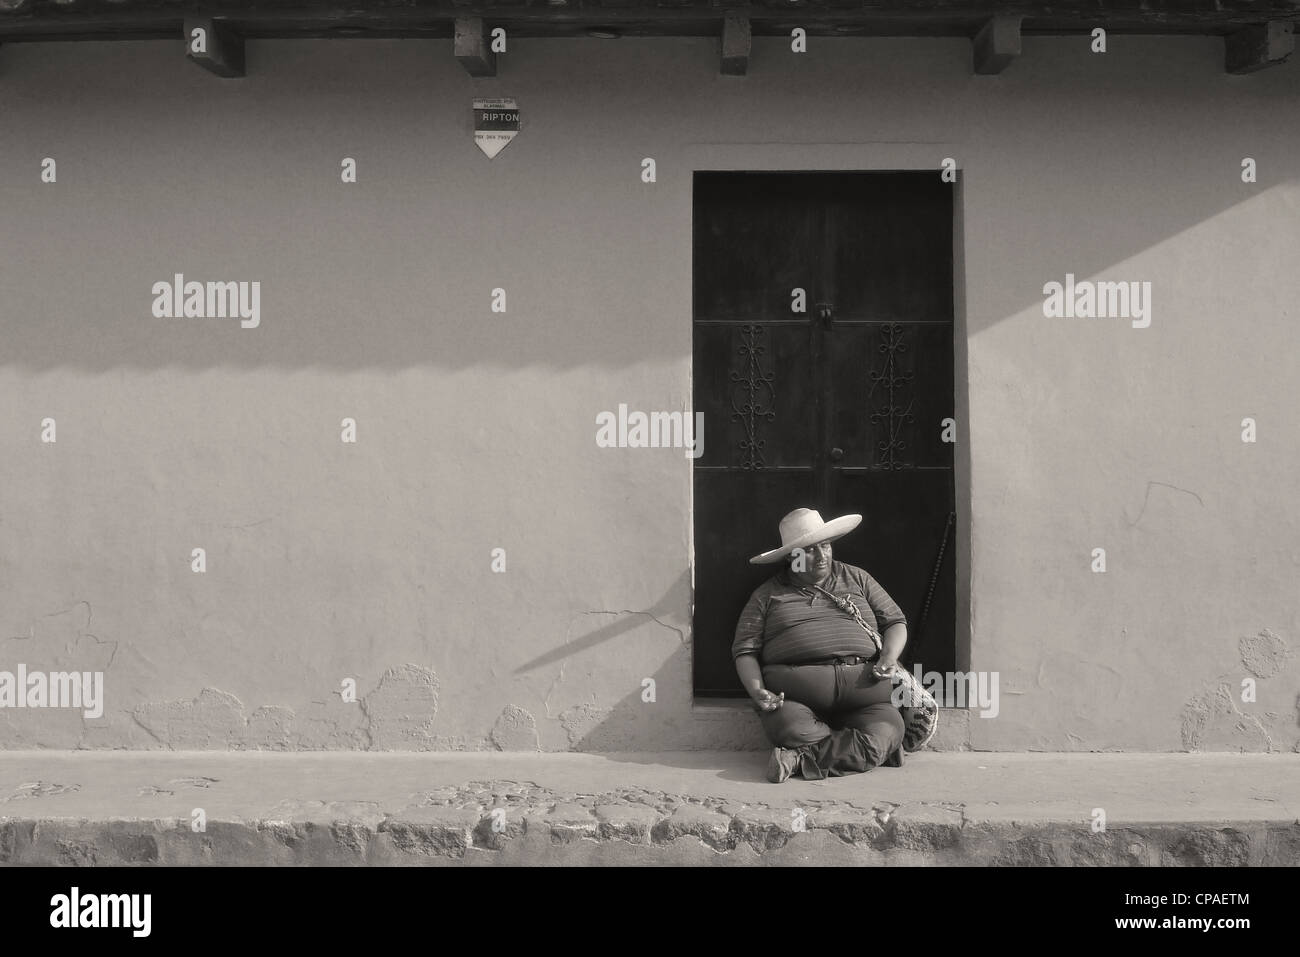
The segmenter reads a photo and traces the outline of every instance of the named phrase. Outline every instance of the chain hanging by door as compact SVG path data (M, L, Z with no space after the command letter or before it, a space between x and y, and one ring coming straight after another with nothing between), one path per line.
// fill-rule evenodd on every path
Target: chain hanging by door
M947 544L955 522L955 513L950 511L945 527L930 579L926 595L915 633L912 637L913 645L917 643L926 623L942 565Z

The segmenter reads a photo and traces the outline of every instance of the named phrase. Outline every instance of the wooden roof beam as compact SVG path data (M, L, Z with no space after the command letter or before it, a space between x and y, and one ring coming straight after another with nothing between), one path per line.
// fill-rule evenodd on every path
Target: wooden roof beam
M1227 72L1235 74L1251 73L1267 67L1280 65L1295 51L1294 24L1286 21L1271 21L1266 23L1248 27L1225 36L1225 67Z
M1021 34L1022 16L998 16L988 19L972 42L974 73L984 75L1000 74L1021 52Z
M198 65L223 78L236 78L245 76L245 61L244 40L229 25L210 17L185 18L183 25L186 56Z
M511 38L585 36L597 29L629 36L718 36L719 22L730 11L748 16L753 37L787 36L794 25L806 29L809 35L973 37L994 17L1021 17L1023 30L1035 35L1075 35L1103 25L1109 34L1226 36L1273 22L1300 24L1300 0L923 0L649 0L569 0L563 4L538 0L253 0L223 0L205 9L210 0L0 0L0 40L158 39L175 37L187 15L213 15L244 39L282 39L292 37L368 37L453 38L456 20L477 18L508 28Z
M749 15L733 12L726 15L723 26L720 72L724 75L744 76L747 72L751 45L751 28Z
M489 37L482 17L463 17L455 19L454 38L454 53L456 58L472 77L493 77L497 75L496 53L492 51Z

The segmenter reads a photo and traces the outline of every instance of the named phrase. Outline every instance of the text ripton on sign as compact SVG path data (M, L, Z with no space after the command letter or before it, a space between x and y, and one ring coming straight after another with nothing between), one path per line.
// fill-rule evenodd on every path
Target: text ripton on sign
M499 99L475 99L473 103L475 140L480 149L490 158L495 157L517 134L520 128L520 113L515 100L508 98Z

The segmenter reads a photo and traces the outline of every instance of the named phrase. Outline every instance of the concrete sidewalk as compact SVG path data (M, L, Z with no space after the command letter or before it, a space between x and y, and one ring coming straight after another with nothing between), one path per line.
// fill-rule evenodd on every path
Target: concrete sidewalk
M650 754L529 753L44 752L0 753L0 862L14 864L939 864L1300 865L1300 754L1082 754L927 752L909 757L905 767L816 782L767 783L763 776L766 754L733 751Z

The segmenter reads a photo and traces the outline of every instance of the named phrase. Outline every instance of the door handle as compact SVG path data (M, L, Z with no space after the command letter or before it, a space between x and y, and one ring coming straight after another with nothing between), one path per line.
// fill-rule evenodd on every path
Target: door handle
M842 448L836 447L832 447L829 454L830 458L832 462L838 462L842 460L844 456L844 452Z
M816 305L818 317L822 321L823 325L829 328L833 321L834 307L832 303L821 302Z

